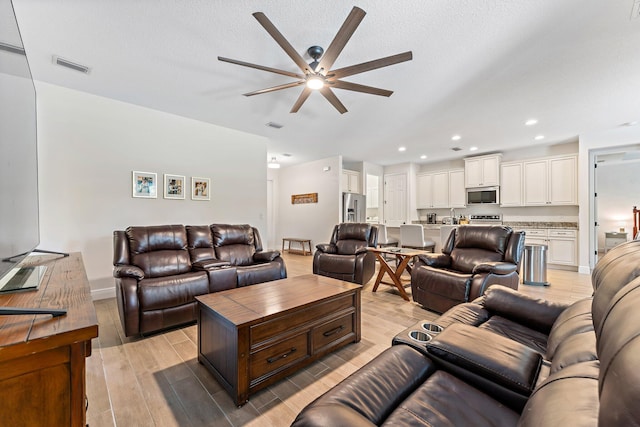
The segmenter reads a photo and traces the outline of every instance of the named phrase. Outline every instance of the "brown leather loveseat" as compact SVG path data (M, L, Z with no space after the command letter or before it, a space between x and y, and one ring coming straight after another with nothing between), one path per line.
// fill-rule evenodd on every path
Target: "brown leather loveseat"
M489 225L482 226L460 226L451 232L440 254L429 254L419 255L411 273L411 286L413 299L430 310L442 313L457 304L470 301L482 295L487 287L492 284L500 284L514 289L518 289L520 264L524 248L524 232L514 232L510 227Z
M524 298L518 302L523 295L500 286L490 288L491 292L473 302L456 306L435 321L445 327L424 344L407 345L399 341L342 382L307 406L294 421L293 426L378 426L382 425L443 426L640 426L640 372L637 368L640 340L640 244L636 241L616 247L600 260L593 273L594 296L569 305L553 304L540 299ZM545 352L540 352L538 344L529 345L523 335L527 333L546 335ZM492 292L498 288L505 290L506 294ZM484 328L492 318L493 326Z
M114 274L116 285L116 297L122 325L126 336L144 334L195 321L197 314L195 296L252 284L286 278L286 267L278 251L263 251L258 231L248 225L214 225L208 226L195 226L173 225L129 227L125 230L114 231Z

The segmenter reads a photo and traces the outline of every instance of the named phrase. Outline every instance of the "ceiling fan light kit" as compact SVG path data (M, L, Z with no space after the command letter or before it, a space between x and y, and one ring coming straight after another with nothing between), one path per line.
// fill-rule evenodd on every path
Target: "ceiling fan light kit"
M313 60L310 64L306 63L302 56L297 52L269 19L261 11L252 14L258 21L301 70L303 74L273 68L218 56L218 60L238 65L296 78L296 81L243 94L249 96L272 92L298 86L304 85L303 90L294 104L290 112L295 114L301 107L313 91L317 91L321 94L342 114L348 111L335 94L332 89L341 89L387 97L391 96L392 91L345 81L342 78L411 60L413 55L411 51L338 69L332 70L333 64L363 19L366 14L361 8L354 7L344 22L326 51L321 46L312 46L306 51Z

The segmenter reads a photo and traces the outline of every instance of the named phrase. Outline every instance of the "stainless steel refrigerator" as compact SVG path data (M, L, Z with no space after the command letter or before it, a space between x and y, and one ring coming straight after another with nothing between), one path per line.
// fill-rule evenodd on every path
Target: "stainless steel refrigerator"
M348 223L362 223L366 222L366 196L361 194L349 193L343 193L343 214L342 221Z

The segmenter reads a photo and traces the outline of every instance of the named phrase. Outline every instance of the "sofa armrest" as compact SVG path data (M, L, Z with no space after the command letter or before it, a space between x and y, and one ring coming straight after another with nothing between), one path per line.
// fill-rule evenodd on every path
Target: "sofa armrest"
M487 330L463 324L452 324L426 344L429 356L440 366L453 374L503 401L512 407L521 409L534 388L543 362L542 355L529 347Z
M512 273L516 271L517 267L515 264L506 262L487 262L478 264L473 268L472 272L473 274L484 273L490 273L498 275L504 275Z
M124 278L128 277L138 280L144 279L145 276L143 270L136 266L130 265L118 265L114 267L113 276L116 278Z
M335 245L327 244L319 244L315 246L320 252L332 254L337 254L337 248Z
M447 268L451 266L451 258L449 255L442 253L438 254L432 253L434 254L421 254L417 256L419 261L424 265L436 268Z
M357 249L356 248L355 255L363 254L369 252L368 249L368 247L364 246Z
M281 255L279 251L275 250L271 251L256 252L253 256L253 259L255 262L262 263L270 262L274 260L279 257Z
M231 266L230 262L216 259L206 259L208 260L203 260L192 263L192 269L198 271L207 271L213 269L221 268Z
M507 287L498 285L491 285L485 292L484 307L491 312L544 333L548 335L557 317L570 305L552 302L539 298L528 296Z

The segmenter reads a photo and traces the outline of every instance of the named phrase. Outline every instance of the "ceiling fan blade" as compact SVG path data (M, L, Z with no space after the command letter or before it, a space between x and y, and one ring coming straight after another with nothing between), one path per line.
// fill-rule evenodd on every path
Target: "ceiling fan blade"
M298 82L294 82L280 85L251 92L243 94L245 96L252 96L271 92L289 88L297 86L306 83L303 81L296 81Z
M331 86L333 88L348 90L370 94L389 97L393 94L393 91L382 89L364 85L348 82L337 80L332 83Z
M305 87L291 109L290 113L297 113L303 104L308 98L310 95L312 91L312 89Z
M298 74L284 70L277 69L241 61L227 58L218 56L218 60L234 64L256 69L270 72L278 74L292 77L302 79L304 79L304 75Z
M325 70L325 72L330 70L338 56L341 52L363 19L366 14L363 10L357 7L353 7L353 8L322 57L321 58L318 67L313 71Z
M287 54L304 73L309 67L308 65L302 57L291 45L270 20L261 12L256 12L252 14L258 21Z
M412 51L402 53L366 62L354 65L331 71L327 77L337 79L376 69L388 66L407 61L412 60Z
M348 111L344 105L342 104L334 93L329 87L326 86L318 90L342 115Z

